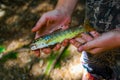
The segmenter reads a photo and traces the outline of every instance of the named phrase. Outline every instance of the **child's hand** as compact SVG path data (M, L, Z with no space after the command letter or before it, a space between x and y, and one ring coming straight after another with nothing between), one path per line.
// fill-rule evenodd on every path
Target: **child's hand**
M76 39L71 41L72 43L73 44L78 47L78 51L83 51L84 50L92 54L96 54L102 52L115 48L120 47L120 31L114 31L116 30L105 33L101 35L98 33L94 31L91 32L91 34L93 37L93 38L90 36L86 34L82 34L82 38L76 38ZM82 45L81 43L86 43ZM78 44L79 42L79 46Z
M71 16L69 15L65 15L67 14L63 11L55 9L55 10L47 12L48 13L43 14L35 26L32 30L33 32L37 32L36 33L35 39L47 34L51 33L59 29L60 29L64 30L68 28L69 25L71 20ZM51 48L45 48L41 50L46 53L47 53L47 54L51 52ZM57 44L55 48L54 49L54 50L58 50L59 49L61 45L59 44ZM41 55L39 54L39 50L36 51L37 55Z

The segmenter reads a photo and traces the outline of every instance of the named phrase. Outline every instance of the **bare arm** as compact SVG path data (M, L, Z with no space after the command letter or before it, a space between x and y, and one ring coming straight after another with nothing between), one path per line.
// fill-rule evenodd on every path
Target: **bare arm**
M63 10L65 10L63 11L69 15L73 14L71 13L73 12L78 0L59 0L57 4L56 9Z

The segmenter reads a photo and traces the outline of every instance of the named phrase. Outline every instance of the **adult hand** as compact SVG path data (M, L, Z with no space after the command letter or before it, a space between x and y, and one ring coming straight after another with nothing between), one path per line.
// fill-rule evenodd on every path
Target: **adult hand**
M120 31L116 30L112 31L109 31L111 32L103 33L101 36L98 32L94 31L90 32L93 37L89 36L91 35L86 34L82 34L82 38L76 38L75 40L71 40L72 44L74 44L78 49L78 51L83 51L84 50L92 54L95 54L103 52L114 48L120 47ZM82 45L81 43L86 43Z
M68 28L69 25L71 20L71 16L70 15L66 15L66 14L62 9L62 11L59 9L55 9L55 10L47 12L48 13L44 13L38 21L34 28L32 30L33 32L37 32L36 33L35 39L47 34L51 33L59 29L60 29L64 30ZM51 49L49 48L45 48L41 50L46 53L50 53L51 51ZM60 48L60 44L59 44L53 49L56 50ZM39 55L39 51L38 50L36 51L37 55Z

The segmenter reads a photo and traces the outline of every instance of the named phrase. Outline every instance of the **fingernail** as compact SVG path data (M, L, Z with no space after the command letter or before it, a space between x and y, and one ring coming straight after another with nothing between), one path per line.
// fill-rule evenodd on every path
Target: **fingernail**
M81 45L79 43L75 43L75 45L77 48Z
M47 48L43 49L43 52L46 54L50 54L51 53L51 49L50 48Z
M68 43L69 40L67 39L65 39L64 42Z
M62 44L63 46L67 46L68 44L68 40L67 39L63 41Z
M59 50L61 47L61 45L59 44L56 45L56 50Z
M81 36L84 36L85 34L86 33L81 33Z
M91 34L96 34L96 31L91 31Z
M32 32L36 32L37 30L36 26L32 28Z
M33 27L32 32L35 32L34 28Z
M82 46L78 48L79 53L80 52L83 51L83 47Z
M69 44L65 42L64 43L63 41L62 46L67 46Z
M34 53L36 57L39 57L40 55L40 51L39 50L35 50Z
M69 41L71 42L69 43L74 44L75 42L75 40L73 39Z

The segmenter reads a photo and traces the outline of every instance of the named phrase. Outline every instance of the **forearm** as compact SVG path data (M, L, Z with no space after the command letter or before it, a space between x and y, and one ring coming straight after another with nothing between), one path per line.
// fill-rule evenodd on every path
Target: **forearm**
M68 15L71 15L74 10L75 7L78 0L58 0L58 2L56 8L56 9L61 10Z
M118 34L117 34L116 38L118 45L119 48L120 46L120 28L116 30Z
M118 38L119 48L120 46L120 34L119 32Z

